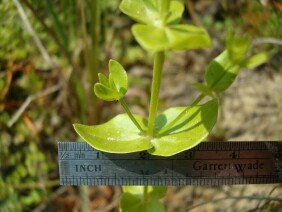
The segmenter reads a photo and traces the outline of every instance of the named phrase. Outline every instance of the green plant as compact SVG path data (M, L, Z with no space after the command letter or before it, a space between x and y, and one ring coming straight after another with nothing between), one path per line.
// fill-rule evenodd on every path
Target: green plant
M199 27L181 24L178 24L184 9L183 5L177 1L146 1L142 2L122 1L120 8L124 13L141 23L133 25L132 30L136 39L144 49L155 51L155 55L151 98L150 111L148 120L140 116L131 113L123 98L128 88L127 76L125 71L121 64L113 60L109 61L109 68L110 72L109 79L102 74L99 74L99 83L96 84L94 90L97 96L104 100L109 101L118 100L124 108L127 114L121 114L105 124L94 126L88 126L79 124L75 124L74 126L79 135L92 145L98 149L109 152L120 153L134 152L143 150L147 150L152 154L166 156L172 155L196 145L207 136L215 122L217 114L217 102L215 98L205 104L197 106L197 103L207 95L203 94L192 103L193 104L186 107L177 107L169 109L157 117L158 98L161 81L161 77L165 55L165 51L171 49L175 50L190 49L209 47L211 43L210 39L205 30ZM187 141L188 136L190 140Z
M178 24L184 9L183 5L178 1L165 0L161 1L155 0L137 1L123 0L120 6L121 11L138 22L132 26L133 35L140 45L146 50L155 52L149 116L148 119L132 113L123 98L128 90L128 78L125 70L121 64L114 60L109 60L109 78L102 74L98 74L99 82L94 85L94 93L100 98L106 101L118 101L123 107L126 112L101 125L91 126L79 124L74 124L75 130L84 140L97 149L113 153L125 153L146 150L152 155L169 156L191 148L200 143L211 131L216 121L218 112L218 103L217 94L224 91L232 84L240 69L248 64L253 58L245 59L250 45L249 38L245 36L234 36L231 32L226 38L226 50L209 63L205 76L205 83L193 85L201 93L191 104L185 107L176 107L170 108L157 116L158 103L162 72L166 51L203 48L211 46L211 41L206 31L202 28L190 25ZM164 211L158 200L165 194L165 187L143 187L124 187L125 192L121 199L121 211Z
M192 49L205 47L209 47L211 42L209 37L205 30L199 27L181 24L178 24L184 8L180 2L176 1L153 1L135 2L123 0L119 8L126 14L135 20L141 22L132 26L133 34L142 47L148 50L155 51L155 55L151 99L149 116L148 120L138 115L131 113L129 108L123 98L128 89L128 78L126 72L120 63L110 59L109 66L109 78L100 73L99 75L99 82L95 84L94 89L96 95L100 98L106 101L119 101L125 110L127 114L122 114L103 124L94 126L88 126L80 124L74 124L75 129L79 135L91 145L100 150L115 153L125 153L146 150L151 154L165 156L169 156L188 149L196 145L200 142L208 135L216 121L218 106L215 92L222 92L228 88L234 80L240 69L246 62L245 58L249 45L249 41L248 37L240 37L234 36L230 33L226 43L227 49L209 64L205 77L206 83L194 85L201 93L192 104L185 107L176 107L168 109L157 117L158 98L161 81L162 70L165 57L165 51L172 49L173 50ZM200 106L199 104L207 95L211 99Z

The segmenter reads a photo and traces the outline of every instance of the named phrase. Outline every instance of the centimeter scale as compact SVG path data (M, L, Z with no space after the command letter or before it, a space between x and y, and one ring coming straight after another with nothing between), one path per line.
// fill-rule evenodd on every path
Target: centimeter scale
M61 185L153 185L157 186L174 185L216 185L239 184L257 184L282 183L282 142L204 142L190 150L168 157L154 156L144 152L121 154L106 153L95 149L85 142L58 142L58 150L60 181Z

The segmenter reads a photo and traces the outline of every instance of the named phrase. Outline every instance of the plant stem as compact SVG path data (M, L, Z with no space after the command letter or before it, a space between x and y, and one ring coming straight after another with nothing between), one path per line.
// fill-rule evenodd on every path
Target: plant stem
M89 210L90 203L89 194L89 190L88 186L79 186L80 196L80 206L81 212L88 212Z
M159 97L160 86L161 82L161 78L163 66L165 55L164 51L158 51L160 52L156 52L154 63L153 76L152 87L150 104L150 108L148 126L148 134L153 137L154 137L154 133L155 121L157 112Z
M93 90L93 86L97 81L98 83L98 71L100 68L100 64L99 55L101 54L100 49L100 45L101 21L101 0L92 0L90 5L91 7L92 16L91 23L91 33L92 43L90 51L90 56L89 79L90 88L89 90L91 101L92 106L91 110L92 120L96 125L100 120L99 112L99 100L94 94Z
M87 76L88 90L85 92L89 99L89 103L90 107L86 108L86 112L88 113L88 120L87 120L89 124L96 124L99 122L98 113L98 108L97 99L93 91L93 86L98 80L97 78L99 66L99 56L98 58L99 50L99 41L100 19L100 0L92 0L90 6L88 5L86 0L80 0L81 24L81 28L84 44L84 48L85 64L87 71ZM89 205L90 201L89 196L89 186L80 186L81 211L85 212L89 211ZM89 34L87 29L86 10L90 10L92 15L91 24L91 28L93 32L90 37L92 38L92 45L89 45L88 38L89 38Z
M135 125L141 132L145 132L144 131L139 124L131 112L129 108L123 98L122 97L119 101L119 102L122 106L128 115L131 120Z
M190 108L198 104L206 95L202 93L203 94L201 94L189 105L171 122L160 130L158 133L158 134L162 134L166 132L168 130L172 128L182 117L182 116L186 114Z
M143 189L143 197L145 201L147 200L148 196L148 186L144 186Z

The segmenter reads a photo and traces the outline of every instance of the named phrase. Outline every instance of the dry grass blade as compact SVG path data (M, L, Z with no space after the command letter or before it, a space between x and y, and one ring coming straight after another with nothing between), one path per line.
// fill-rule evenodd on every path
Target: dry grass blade
M29 32L33 39L42 56L47 63L51 65L52 65L52 61L50 56L37 35L30 23L25 12L23 8L18 0L13 0L18 10L19 14L20 15L23 22L28 32Z

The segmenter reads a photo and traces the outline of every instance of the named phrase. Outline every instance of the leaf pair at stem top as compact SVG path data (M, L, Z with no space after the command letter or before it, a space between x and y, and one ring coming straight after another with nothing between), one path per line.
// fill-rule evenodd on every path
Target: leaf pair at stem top
M139 1L123 0L120 6L121 11L139 23L133 25L132 30L134 36L141 46L147 50L160 51L171 49L178 50L202 48L211 46L211 41L206 31L202 28L190 25L179 24L184 8L183 4L178 1L164 0L145 0Z

